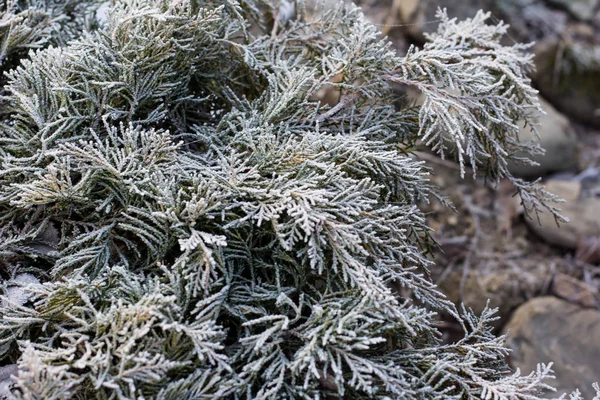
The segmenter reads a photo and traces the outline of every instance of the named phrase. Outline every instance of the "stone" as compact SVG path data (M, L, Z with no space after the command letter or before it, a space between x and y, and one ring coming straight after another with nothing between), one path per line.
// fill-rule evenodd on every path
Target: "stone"
M600 295L595 287L563 273L557 273L554 277L551 288L553 294L558 297L568 301L573 304L577 304L583 307L590 308L597 308L600 304Z
M550 4L564 9L568 11L572 16L580 20L584 21L588 21L592 20L594 16L600 0L545 0Z
M539 142L540 146L545 149L545 154L533 157L532 160L540 164L537 166L532 166L514 162L509 165L509 169L515 176L528 179L534 179L545 176L551 173L568 171L577 169L578 165L578 144L577 137L568 119L560 113L550 104L546 100L541 99L542 108L546 114L540 117L538 126ZM533 131L522 124L519 138L521 142L538 142L538 139ZM526 154L521 154L518 156L526 156Z
M553 216L548 212L541 213L539 222L535 219L526 219L529 228L548 243L567 249L576 250L582 239L587 238L600 238L600 198L582 196L582 182L573 181L551 180L545 183L546 189L567 201L557 206L561 209L561 214L569 219L569 223L562 223L558 226Z
M600 312L594 309L587 309L554 297L539 297L529 301L517 309L504 329L509 335L507 345L512 351L509 360L513 368L519 368L524 375L536 370L536 365L541 362L546 363L553 362L553 369L557 379L549 383L557 389L557 393L547 393L547 398L556 398L561 394L579 389L585 398L593 399L595 392L591 385L599 379L600 363Z
M511 27L507 44L514 41L523 42L535 42L534 49L536 69L531 75L536 86L547 100L568 117L585 124L600 127L600 115L597 111L600 107L600 72L598 55L600 51L600 7L600 0L496 0L496 5L500 14ZM570 16L574 13L580 13L584 20L574 21ZM591 12L592 8L599 8L598 13Z
M503 19L507 21L510 25L510 35L516 41L529 43L551 38L557 40L563 36L567 28L569 18L567 12L562 10L553 8L541 1L521 0L496 0L496 5Z
M515 41L536 43L534 47L536 71L531 74L533 81L544 97L560 111L570 118L584 124L600 127L600 72L598 55L600 51L600 0L496 0L496 5L501 15L511 27L509 32L511 36L507 43ZM573 15L580 18L574 20Z
M551 279L551 270L545 266L541 265L539 267L529 270L524 269L517 271L500 268L492 270L485 270L478 268L472 268L467 274L461 291L461 282L463 278L463 272L461 268L452 272L444 279L436 283L449 300L458 305L462 303L468 308L472 309L477 315L481 314L489 299L489 307L498 309L497 316L501 318L493 323L494 327L499 328L506 322L512 311L532 297L541 290L547 280Z
M587 68L583 69L572 67L567 71L563 68L556 68L557 59L563 66L571 61L565 60L565 51L561 47L560 42L556 40L547 40L539 43L534 47L536 70L532 77L535 84L545 98L567 116L582 123L595 127L600 127L600 78L600 68ZM599 50L593 50L593 46L599 47L600 44L583 44L579 47L583 48L587 46L587 50L580 50L591 53Z

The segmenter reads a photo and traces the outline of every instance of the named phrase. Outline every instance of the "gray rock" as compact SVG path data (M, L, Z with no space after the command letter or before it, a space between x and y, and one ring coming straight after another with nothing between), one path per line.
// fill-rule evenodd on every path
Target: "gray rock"
M571 15L580 20L584 21L588 21L593 19L597 7L600 2L600 0L545 0L550 4L567 10Z
M580 66L565 69L565 65L576 63L569 58L578 57L587 57L599 52L600 44L589 44L581 43L576 46L570 45L569 49L564 50L558 40L548 40L535 45L535 57L536 71L532 78L543 96L559 110L569 117L595 127L600 127L600 76L600 68L593 67L594 62L588 60L589 66L584 67ZM568 55L575 49L581 54L577 56ZM562 67L555 67L558 61Z
M526 42L536 42L545 39L551 38L558 40L565 32L567 28L568 18L568 12L550 7L542 1L522 0L496 0L496 4L503 19L507 21L510 25L510 33L512 38L517 41Z
M600 304L600 294L594 286L568 275L558 272L553 278L551 286L552 295L553 294L558 297L566 300L571 303L579 305L586 308L597 308Z
M512 163L509 167L510 171L516 176L524 178L533 179L544 176L554 172L560 172L574 170L578 167L578 144L576 135L568 119L560 113L551 105L547 101L541 100L542 107L546 114L540 117L538 131L540 137L539 142L540 146L545 149L545 154L533 157L533 160L541 165L535 166L524 165L519 163ZM520 136L521 142L526 142L539 141L529 127L522 126Z
M581 196L582 192L582 186L581 182L571 181L549 180L545 185L547 190L566 200L566 202L560 205L561 214L568 218L569 222L557 226L553 216L547 212L540 215L540 220L541 224L536 220L526 220L530 229L549 243L565 248L573 250L577 249L582 240L589 238L600 238L600 198L594 197L587 197Z
M600 0L495 0L496 6L503 19L511 26L508 44L514 40L521 42L536 42L534 49L536 69L532 76L536 86L548 101L568 117L583 123L600 127L600 115L597 111L600 107L600 73L599 60L597 55L600 50L600 10L596 13L592 12L593 7L600 8ZM574 21L568 16L576 13L583 17L583 21Z
M558 395L579 389L586 398L592 398L596 394L591 385L599 379L600 363L600 312L593 309L587 309L553 297L542 297L531 300L517 309L504 331L510 331L507 346L513 350L509 360L514 368L520 368L523 375L535 370L538 362L553 362L553 369L557 379L549 383L557 389ZM546 397L557 398L557 393L548 393Z
M462 285L463 275L462 269L454 271L441 281L437 283L441 291L453 302L458 305L462 304L471 309L477 314L481 314L485 308L487 299L491 308L498 308L498 316L501 318L493 323L494 327L499 328L506 322L512 311L532 297L532 293L538 293L551 276L550 266L541 264L535 268L518 270L518 271L502 268L487 270L480 268L471 268Z

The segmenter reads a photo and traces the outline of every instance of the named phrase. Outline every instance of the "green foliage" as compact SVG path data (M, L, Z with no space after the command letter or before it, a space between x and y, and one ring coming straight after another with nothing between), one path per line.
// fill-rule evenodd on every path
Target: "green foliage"
M504 337L495 337L488 326L493 310L478 317L455 309L427 278L427 250L433 243L418 203L437 196L426 166L409 152L420 141L485 169L490 180L508 178L515 184L528 211L551 210L551 194L511 176L505 164L519 149L532 150L518 141L518 120L532 120L540 106L525 74L532 67L523 45L507 47L498 44L507 27L487 24L486 13L461 23L444 16L439 31L422 50L413 49L404 57L398 56L354 6L317 11L312 16L298 3L294 18L279 18L282 9L269 3L178 0L122 0L109 8L107 20L89 24L75 13L53 14L76 18L53 37L42 24L1 36L9 48L49 47L32 52L6 75L6 111L0 129L0 265L6 278L32 273L44 283L24 285L28 296L21 302L6 296L0 312L0 357L20 366L12 395L19 399L370 399L537 399L552 371L545 365L527 377L510 371L505 363ZM458 343L443 345L434 319L437 312L449 313L460 321L466 334ZM422 108L393 108L395 83L415 86L427 96ZM317 101L320 89L338 87L341 101L331 108ZM20 13L45 12L47 5L35 4ZM76 8L95 9L94 2L69 2ZM64 44L74 31L76 39Z

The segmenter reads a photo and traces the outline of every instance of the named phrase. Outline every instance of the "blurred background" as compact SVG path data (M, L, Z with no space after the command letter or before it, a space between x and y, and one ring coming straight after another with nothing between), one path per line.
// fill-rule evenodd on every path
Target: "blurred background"
M482 311L488 298L492 307L498 307L500 318L495 327L498 333L510 331L508 345L513 351L509 362L526 374L535 369L538 362L553 362L557 380L551 383L559 390L548 398L579 388L587 399L594 397L592 383L600 380L600 24L600 0L362 0L358 4L369 18L392 42L401 55L411 45L423 45L426 32L437 31L436 11L438 7L446 8L450 17L461 19L473 17L479 9L492 12L491 23L503 21L511 25L505 44L536 42L530 49L535 56L536 71L531 76L534 85L539 91L545 115L539 121L540 145L546 149L546 156L538 157L539 167L511 166L515 175L529 179L542 178L546 188L567 201L559 206L571 222L558 227L551 215L542 215L539 221L525 218L511 183L503 182L496 188L486 184L484 180L460 179L458 166L450 160L442 160L425 151L419 153L435 170L434 180L458 210L457 214L434 202L425 208L442 250L435 252L436 264L431 276L456 304L463 302L477 312ZM461 329L449 318L443 323L445 339L451 342ZM525 129L521 140L532 140L536 137ZM414 100L418 101L419 93L408 93Z

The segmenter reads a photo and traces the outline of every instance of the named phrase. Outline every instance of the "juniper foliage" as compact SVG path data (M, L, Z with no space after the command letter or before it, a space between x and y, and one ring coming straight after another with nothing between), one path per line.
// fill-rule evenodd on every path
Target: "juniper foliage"
M507 178L514 183L528 211L535 213L544 208L555 213L549 192L511 176L506 163L531 145L520 143L518 119L533 122L540 105L526 75L533 65L524 45L501 46L505 24L489 25L487 13L459 23L440 11L441 24L426 46L399 57L355 6L307 13L303 3L296 3L295 18L280 18L279 4L248 0L120 0L109 8L106 20L94 20L96 13L49 13L51 2L33 2L25 9L4 8L3 20L13 20L1 35L7 58L13 49L45 47L21 57L19 66L6 73L4 117L0 126L0 259L6 294L16 284L27 295L19 301L5 295L0 313L0 358L19 364L12 395L16 399L537 399L552 370L543 364L529 376L508 370L503 337L495 337L487 324L495 317L492 309L478 317L449 303L427 277L427 251L433 242L418 203L437 196L426 165L410 152L420 141L486 172L490 181ZM445 311L462 322L464 338L453 344L442 344L434 315ZM427 97L422 107L394 108L394 84L418 87ZM340 89L340 101L332 107L319 103L318 91L330 87ZM70 1L74 9L97 10L97 2ZM46 24L30 24L26 16L44 14ZM76 18L63 28L59 27L60 15ZM25 274L34 275L41 283L16 278Z

